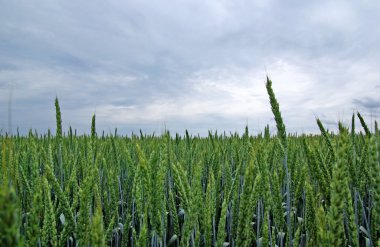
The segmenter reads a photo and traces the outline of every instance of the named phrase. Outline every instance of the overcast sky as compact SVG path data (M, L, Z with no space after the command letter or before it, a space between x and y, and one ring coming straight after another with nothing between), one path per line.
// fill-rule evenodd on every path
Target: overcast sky
M360 111L368 123L380 118L380 1L282 1L260 0L207 1L201 0L179 1L104 1L0 0L0 129L8 130L9 100L12 93L11 115L13 132L18 126L22 134L32 128L46 134L48 128L55 130L54 98L59 97L65 131L70 125L81 133L89 133L92 114L96 114L98 131L112 132L117 126L119 133L128 134L139 131L161 133L164 128L181 133L186 129L195 134L205 134L209 130L242 132L247 123L253 133L261 131L267 123L276 130L265 86L266 73L271 77L288 132L302 133L317 132L316 117L320 117L329 129L335 129L339 120L349 125L352 112Z

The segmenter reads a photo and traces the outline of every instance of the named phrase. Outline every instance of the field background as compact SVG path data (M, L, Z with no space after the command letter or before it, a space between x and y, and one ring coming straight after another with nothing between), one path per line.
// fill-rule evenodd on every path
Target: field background
M141 134L128 137L113 135L97 135L95 114L92 119L91 134L78 136L70 128L67 133L63 133L59 101L55 101L57 126L55 136L51 133L41 134L32 131L26 136L4 134L0 136L1 149L0 204L0 246L279 246L380 246L380 134L376 123L374 132L370 131L360 113L352 115L352 125L348 127L339 123L339 134L326 130L318 118L316 123L321 131L321 135L307 135L287 134L272 87L272 83L268 77L266 86L278 130L277 134L269 132L269 126L258 136L251 136L247 127L243 135L209 132L208 137L191 136L187 131L185 136L174 135L167 131L159 136Z

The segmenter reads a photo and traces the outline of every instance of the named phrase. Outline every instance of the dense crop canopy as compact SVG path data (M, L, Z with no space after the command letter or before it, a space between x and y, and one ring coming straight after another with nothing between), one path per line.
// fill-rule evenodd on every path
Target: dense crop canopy
M31 131L27 137L16 135L1 135L0 214L0 246L221 246L380 246L380 135L376 125L375 132L370 132L362 116L357 114L365 133L355 131L355 114L353 118L351 132L340 123L339 133L335 134L325 129L321 121L316 119L322 135L290 135L286 133L279 106L268 77L267 88L278 131L278 135L270 135L268 125L264 133L252 137L248 132L248 127L242 136L210 133L207 139L189 135L172 137L169 132L156 136L140 134L127 137L113 135L97 135L95 125L95 114L92 119L90 135L76 136L71 129L65 134L62 130L61 115L58 100L55 101L57 124L57 135L39 135Z

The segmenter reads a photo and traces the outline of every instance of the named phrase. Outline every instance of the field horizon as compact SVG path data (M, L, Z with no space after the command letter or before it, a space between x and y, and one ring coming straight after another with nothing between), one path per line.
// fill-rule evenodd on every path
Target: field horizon
M72 128L65 134L62 128L62 117L58 99L55 100L56 120L56 133L40 134L30 131L28 136L0 134L1 153L0 196L0 246L64 246L68 247L87 246L147 246L152 247L219 246L223 247L296 246L380 246L380 134L377 123L372 132L360 112L353 114L350 127L338 123L339 133L334 133L325 128L320 119L315 119L321 134L313 135L300 135L287 133L278 102L274 93L271 80L267 77L266 87L277 130L276 134L272 134L268 124L262 133L252 136L247 126L242 135L235 133L228 135L212 132L206 137L194 136L185 131L185 135L171 135L168 130L158 136L145 134L141 132L131 136L119 136L116 129L113 134L97 134L96 115L92 116L90 135L76 135Z

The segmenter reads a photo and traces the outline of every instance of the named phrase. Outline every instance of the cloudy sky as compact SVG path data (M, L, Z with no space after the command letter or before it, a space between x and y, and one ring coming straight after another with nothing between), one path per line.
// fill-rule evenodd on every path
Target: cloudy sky
M266 73L271 77L288 132L317 132L316 117L320 117L329 129L335 129L338 121L349 123L351 114L359 110L368 122L380 119L380 2L376 0L350 1L311 1L239 0L143 1L104 1L0 0L0 128L5 132L9 127L9 102L12 94L11 121L13 131L18 127L23 134L31 128L44 133L49 129L55 130L54 98L58 95L65 130L71 125L81 133L89 133L92 114L96 114L98 131L112 132L117 126L119 133L128 134L139 131L161 133L164 128L181 133L187 128L191 133L205 134L209 130L241 132L247 123L253 133L261 131L268 122L274 131L275 126L265 88Z

